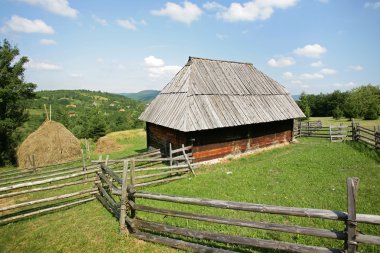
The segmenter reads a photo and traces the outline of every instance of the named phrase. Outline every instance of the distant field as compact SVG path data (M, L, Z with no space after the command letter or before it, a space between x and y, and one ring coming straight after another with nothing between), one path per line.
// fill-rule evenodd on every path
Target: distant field
M321 120L323 125L324 126L337 125L341 124L346 125L351 125L351 120L346 118L342 118L338 120L335 119L331 117L311 117L310 120ZM375 126L375 127L380 126L380 118L376 120L369 120L355 119L355 122L360 124L362 126L372 128Z
M359 213L380 214L380 159L377 153L360 145L354 145L350 143L331 143L323 139L301 138L298 143L236 159L231 159L219 164L204 166L198 169L196 177L192 177L164 185L143 189L147 191L176 195L200 197L247 202L277 205L326 209L346 211L346 177L357 175L360 179L357 208ZM25 220L0 227L0 252L173 252L177 251L166 247L121 236L118 231L118 223L98 202L94 201L74 208ZM139 212L138 216L160 221L168 224L199 229L205 229L222 233L236 234L267 239L276 239L300 243L332 247L340 247L343 242L282 233L274 233L251 229L213 225L203 222L188 221ZM302 219L295 217L284 218L278 215L268 215L252 214L235 211L220 211L187 205L182 205L177 210L200 213L205 213L238 218L328 228L344 229L343 223L333 221L323 222L317 219ZM140 129L113 133L107 136L126 148L116 153L110 153L112 159L139 152L145 149L145 130ZM361 232L380 236L380 226L360 226ZM361 252L380 252L380 247L361 247ZM175 208L172 204L155 202L156 207ZM250 252L272 252L262 250ZM139 201L140 205L149 201ZM231 249L247 251L240 248Z

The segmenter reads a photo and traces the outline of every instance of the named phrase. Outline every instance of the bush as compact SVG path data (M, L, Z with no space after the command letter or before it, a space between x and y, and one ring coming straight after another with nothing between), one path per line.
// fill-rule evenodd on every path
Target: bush
M344 116L344 112L341 110L339 106L337 106L332 112L332 114L333 118L337 120L343 117Z

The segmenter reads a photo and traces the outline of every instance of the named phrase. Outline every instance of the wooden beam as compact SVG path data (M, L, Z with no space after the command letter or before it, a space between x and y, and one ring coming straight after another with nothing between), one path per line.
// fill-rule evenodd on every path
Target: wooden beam
M76 173L64 176L47 179L39 181L28 182L14 185L2 187L0 187L0 192L12 190L22 188L27 187L44 184L54 182L68 179L77 177L96 172L98 170L87 170L89 171L85 172Z
M275 206L262 204L258 204L237 202L218 200L208 199L204 198L184 197L167 195L155 193L139 192L135 193L136 198L153 199L151 200L166 201L176 203L188 204L204 206L215 207L226 209L238 210L263 213L279 214L296 216L316 218L321 218L333 220L347 220L347 215L345 212L316 209L303 208L291 207Z
M232 253L235 251L232 251L221 249L214 248L184 241L165 237L142 232L139 231L133 234L135 238L151 242L165 245L176 249L180 249L180 250L193 252L200 253L212 253L216 252L221 253Z
M34 192L44 191L49 190L60 188L74 185L83 184L91 182L94 182L95 178L90 178L92 179L89 179L77 181L66 183L50 186L31 189L20 191L8 193L0 195L0 199L3 198L11 197L19 195L26 194Z
M135 222L138 228L142 228L160 232L173 234L185 236L202 240L210 240L225 243L232 244L236 244L254 247L270 249L282 250L291 252L308 253L322 252L329 253L341 253L341 251L337 249L326 248L322 247L311 246L286 242L268 240L260 239L238 236L233 236L224 234L214 233L210 232L177 227L148 221L138 220L138 218Z
M0 212L18 208L24 207L32 205L37 204L58 200L64 199L89 193L91 194L96 193L96 190L94 189L86 189L88 190L84 190L72 193L60 195L36 200L25 202L20 203L7 206L3 207L0 208Z
M53 211L64 208L80 204L91 201L95 199L95 197L91 197L89 198L83 199L68 203L40 210L23 214L11 217L4 219L0 219L0 223L7 223L21 219L35 215Z
M324 229L313 228L298 226L279 224L264 222L259 222L243 220L231 218L227 218L200 214L196 214L185 212L164 209L152 207L141 205L135 205L136 210L153 213L169 216L182 218L203 221L222 224L261 229L268 230L290 233L306 235L328 238L343 240L347 238L346 234L343 232Z
M127 202L127 180L128 164L128 160L125 160L124 162L124 166L122 178L121 198L120 205L121 203L120 211L120 215L119 222L120 230L121 232L126 234L127 233L125 221L127 215L126 214L126 210L127 210L126 206Z

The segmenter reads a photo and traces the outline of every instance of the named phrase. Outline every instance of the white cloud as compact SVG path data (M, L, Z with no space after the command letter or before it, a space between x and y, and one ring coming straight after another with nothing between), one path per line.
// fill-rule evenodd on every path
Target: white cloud
M223 10L227 9L226 7L218 3L213 1L214 2L206 2L202 7L207 10Z
M32 60L30 60L26 65L27 68L39 70L61 70L64 68L60 66L55 64L45 62L41 62Z
M314 62L309 65L312 67L318 68L323 66L323 65L322 61L316 61L318 62Z
M379 9L380 7L380 3L379 1L377 2L372 2L374 3L366 2L364 6L366 8Z
M75 78L82 78L85 76L81 73L72 73L71 72L70 77Z
M334 83L333 86L340 87L351 87L355 86L355 83L351 81L352 82L344 83Z
M295 5L298 0L253 0L242 4L234 2L230 4L229 8L225 10L218 13L217 16L223 20L231 22L246 21L265 20L271 17L273 13L275 8L281 9L285 9Z
M292 80L291 83L294 84L301 84L303 83L299 80Z
M116 67L116 69L121 70L126 70L127 69L125 65L122 64L118 64Z
M308 44L310 45L307 45L302 48L298 48L294 50L294 53L298 55L303 56L309 57L318 58L323 54L327 52L327 49L323 47L318 44L312 44L314 45Z
M165 76L173 76L182 68L179 66L165 66L161 67L149 68L149 76L153 78L159 78Z
M323 79L324 77L324 75L320 73L303 73L305 74L301 74L299 78L302 79L306 80L319 79Z
M284 74L283 72L282 78L286 80L292 80L294 78L294 74L291 72L285 72Z
M0 32L5 32L9 31L27 33L41 33L50 34L54 33L54 29L43 21L39 19L31 20L15 15L13 15L10 20L7 21L4 26L0 29L2 31Z
M41 45L49 45L47 46L51 45L55 45L57 44L56 41L55 41L51 39L41 39L40 42Z
M221 40L223 40L227 38L228 36L229 35L218 33L216 33L216 37Z
M108 24L107 20L105 19L100 18L95 15L92 15L93 20L99 24L103 26L107 26Z
M321 69L319 73L325 75L332 75L336 74L336 70L329 68L325 68Z
M62 15L60 16L76 17L78 13L79 12L75 9L74 9L69 6L69 2L66 0L18 0L18 1L37 6L41 7L46 10L55 14Z
M117 23L124 28L128 29L129 30L137 30L137 28L134 22L132 21L134 20L128 21L130 20L124 20L121 19L117 20Z
M352 70L357 71L362 71L364 68L360 65L354 65L356 66L352 66L348 67Z
M144 59L145 65L149 67L161 67L165 65L164 61L162 59L158 58L157 58L154 56L149 56L145 58Z
M96 59L97 63L101 64L102 63L104 62L104 59L100 57Z
M295 60L291 57L279 57L275 58L271 58L267 63L269 66L274 67L283 67L290 66L295 64Z
M198 20L202 13L202 11L197 5L192 3L188 1L185 1L182 8L182 6L175 3L169 2L165 3L165 8L159 10L155 10L151 11L151 14L158 16L167 16L176 21L182 22L187 24L188 25L189 25L194 21Z
M154 56L149 56L145 58L144 59L145 64L148 68L149 73L149 77L154 78L158 78L168 76L174 76L181 68L180 66L170 65L165 65L165 62L161 59Z

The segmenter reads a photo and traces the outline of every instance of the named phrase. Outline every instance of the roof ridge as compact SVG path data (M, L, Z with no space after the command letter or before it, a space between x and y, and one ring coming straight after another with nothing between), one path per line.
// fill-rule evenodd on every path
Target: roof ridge
M234 61L228 60L213 59L207 58L197 57L189 56L188 63L186 64L190 64L193 59L206 60L212 61L225 62L230 63L245 64L252 65L253 67L253 63L245 62Z

